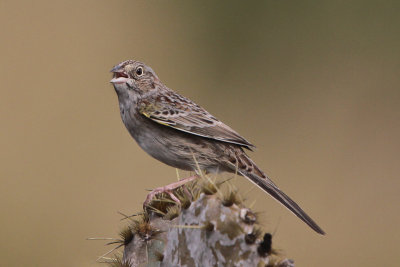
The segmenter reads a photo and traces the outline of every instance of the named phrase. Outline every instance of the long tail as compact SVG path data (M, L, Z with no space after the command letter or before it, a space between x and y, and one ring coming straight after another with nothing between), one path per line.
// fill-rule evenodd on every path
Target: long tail
M253 173L242 170L238 170L239 173L249 179L255 184L263 190L269 194L292 212L315 231L320 234L324 235L325 233L297 204L288 196L284 193L267 177L261 177Z

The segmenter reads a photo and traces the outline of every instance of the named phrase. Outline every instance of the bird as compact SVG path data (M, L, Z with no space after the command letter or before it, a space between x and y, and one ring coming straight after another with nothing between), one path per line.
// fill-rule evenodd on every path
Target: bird
M221 172L236 173L248 179L288 209L315 231L320 234L325 235L324 231L292 199L279 189L277 185L259 168L247 154L245 150L252 151L255 146L240 135L234 130L212 115L206 110L189 99L181 95L164 85L152 68L139 61L133 60L126 60L111 68L112 77L110 81L116 92L118 99L121 118L129 133L142 149L154 158L170 166L180 169L190 171L203 170L208 173L217 173ZM146 202L156 194L160 192L166 192L196 178L189 177L171 185L159 188L149 195Z

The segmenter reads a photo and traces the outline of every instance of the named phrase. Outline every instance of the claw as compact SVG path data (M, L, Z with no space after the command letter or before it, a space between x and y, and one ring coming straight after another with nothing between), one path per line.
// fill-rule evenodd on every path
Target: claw
M176 202L179 206L181 203L179 199L173 194L173 190L180 187L180 186L184 186L185 184L194 180L198 178L198 177L199 176L195 175L190 177L182 179L177 182L161 187L155 189L150 192L147 196L143 204L143 208L145 209L150 204L152 200L157 194L166 193L170 196L172 200ZM191 194L189 192L185 186L184 190L186 194L192 198Z

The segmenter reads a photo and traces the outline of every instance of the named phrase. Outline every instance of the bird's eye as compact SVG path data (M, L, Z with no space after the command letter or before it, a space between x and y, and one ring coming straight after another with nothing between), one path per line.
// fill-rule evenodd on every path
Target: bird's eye
M142 67L138 67L136 70L136 74L139 76L141 76L143 73L143 68Z

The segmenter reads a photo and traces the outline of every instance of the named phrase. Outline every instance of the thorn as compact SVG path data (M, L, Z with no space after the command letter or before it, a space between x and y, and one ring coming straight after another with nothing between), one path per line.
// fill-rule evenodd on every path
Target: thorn
M257 200L256 199L254 200L253 201L249 206L249 209L252 209L256 203Z
M246 196L257 187L253 185L252 184L251 188L244 193L243 196Z
M121 244L116 247L110 250L101 256L96 259L96 262L99 262L100 259L104 259L104 257L116 250L123 246L123 244Z
M146 207L152 210L157 213L162 214L160 215L164 216L167 214L158 209L153 206L150 205Z
M112 238L99 238L93 237L91 238L86 238L86 240L118 240L120 239Z
M129 219L133 220L130 218L137 216L144 214L142 213L144 212L139 212L135 214L131 215L127 215L119 211L116 212L124 217L124 218L121 219L121 221L127 219Z

